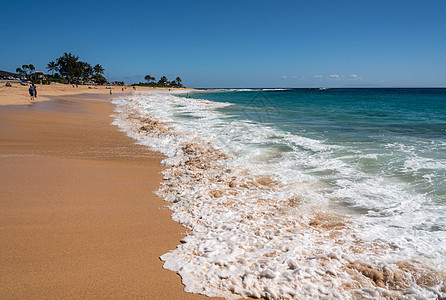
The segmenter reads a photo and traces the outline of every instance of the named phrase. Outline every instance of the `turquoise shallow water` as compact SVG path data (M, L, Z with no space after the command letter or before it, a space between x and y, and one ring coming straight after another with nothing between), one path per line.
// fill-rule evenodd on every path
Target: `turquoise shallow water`
M177 248L163 255L164 267L180 274L187 291L232 299L238 297L351 299L355 293L374 299L393 293L397 297L411 299L419 298L434 299L445 296L439 291L445 282L440 272L446 269L446 210L445 189L446 151L445 89L342 89L314 90L288 90L226 90L195 92L189 95L163 92L136 93L114 101L117 106L115 124L140 143L164 154L164 180L157 194L171 203L172 217L191 231ZM369 266L377 272L395 272L406 279L404 284L389 282L385 289L378 288L371 278L359 272L357 266ZM431 282L428 286L416 280L425 274ZM353 281L359 288L353 291L349 287Z
M316 178L328 186L322 193L340 208L353 215L363 217L369 223L385 224L384 232L396 227L403 227L414 235L432 232L445 237L446 233L446 107L446 89L294 89L284 90L222 90L191 94L191 97L234 104L219 110L231 119L246 120L290 135L286 140L283 136L263 138L251 143L251 147L266 148L277 154L266 158L264 163L277 166L283 174L286 169L295 170ZM290 136L306 140L300 143L290 142Z

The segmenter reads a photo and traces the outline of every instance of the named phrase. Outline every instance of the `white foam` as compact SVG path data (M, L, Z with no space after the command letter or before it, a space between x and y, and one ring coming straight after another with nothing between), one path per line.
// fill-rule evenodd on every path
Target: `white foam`
M173 218L191 230L176 249L162 256L166 267L181 274L186 291L231 299L243 297L260 297L277 299L296 298L348 299L358 295L371 298L393 294L408 298L423 297L434 300L440 292L437 288L429 289L409 284L416 278L408 270L402 270L408 289L396 290L389 287L377 287L373 281L358 271L358 266L366 266L381 272L398 269L396 262L416 258L422 265L412 262L415 269L427 264L433 269L444 266L444 236L409 234L413 226L405 225L409 220L421 223L426 221L426 215L419 213L419 208L426 203L425 198L401 193L404 189L397 183L370 177L345 161L331 155L334 151L343 152L339 148L319 141L290 134L252 122L232 119L217 110L231 104L176 97L167 93L138 94L115 100L117 114L115 124L141 143L163 153L168 157L162 163L171 168L163 172L165 181L158 193L172 204ZM341 198L368 212L351 220L334 213L332 203ZM140 130L148 122L151 130Z

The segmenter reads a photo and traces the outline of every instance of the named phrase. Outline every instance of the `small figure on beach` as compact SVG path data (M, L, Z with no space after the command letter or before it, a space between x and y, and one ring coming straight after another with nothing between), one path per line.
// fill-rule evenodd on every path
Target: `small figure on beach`
M35 85L33 83L32 86L34 89L34 97L37 98L37 89Z
M110 95L112 95L112 90L110 88Z
M31 85L30 84L29 91L29 92L31 100L32 101L34 100L35 88Z
M133 86L133 90L136 90L136 88L137 87Z
M11 87L11 84L12 83L8 82L4 85L7 87Z
M124 92L124 88L122 86L122 92Z

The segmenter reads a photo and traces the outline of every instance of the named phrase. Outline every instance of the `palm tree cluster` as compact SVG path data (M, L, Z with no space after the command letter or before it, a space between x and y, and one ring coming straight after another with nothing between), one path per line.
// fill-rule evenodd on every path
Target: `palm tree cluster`
M16 71L19 75L26 77L27 79L32 77L33 73L34 75L35 68L33 64L28 64L30 65L22 65L22 67L17 68Z
M92 80L97 83L103 83L108 82L102 74L104 73L104 69L101 65L97 64L93 67L87 62L80 61L78 56L73 55L70 53L65 53L54 61L49 62L47 66L47 70L52 72L52 76L54 76L54 72L57 72L64 78L69 82L73 83L84 82Z
M180 77L176 77L176 79L172 81L169 81L166 76L162 76L156 83L156 78L150 75L147 75L143 78L148 82L146 83L139 83L138 85L148 86L165 87L182 87L182 80Z

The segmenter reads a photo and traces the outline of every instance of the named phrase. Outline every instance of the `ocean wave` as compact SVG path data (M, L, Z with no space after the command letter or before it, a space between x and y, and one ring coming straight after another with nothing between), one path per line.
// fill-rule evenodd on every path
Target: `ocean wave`
M371 218L379 219L379 215L370 217L370 213L395 216L402 211L416 212L418 207L407 207L424 203L420 200L400 202L397 198L393 207L383 202L381 208L369 207L370 203L360 203L357 199L378 198L386 194L389 184L369 178L341 159L327 159L329 153L339 149L323 142L286 133L256 123L230 118L218 110L231 104L177 97L166 93L153 94L138 94L115 100L116 110L115 124L140 143L165 154L167 158L162 163L169 168L163 171L164 181L157 193L172 205L173 219L184 225L190 231L177 248L161 257L166 268L179 273L188 292L235 299L246 297L261 297L274 299L317 298L337 299L390 297L436 299L446 292L444 284L446 277L432 262L444 261L444 250L436 249L428 253L432 258L412 256L410 241L385 241L389 224L376 222L376 229L367 237ZM332 204L340 199L355 199L354 205L364 208L367 212L356 219L349 218ZM362 185L345 180L345 176L358 176L363 179ZM427 243L417 242L427 246L432 237L424 237ZM396 187L391 194L396 196L401 190ZM397 225L407 219L397 219L393 225ZM321 174L327 178L338 179L321 181ZM339 171L344 177L335 177ZM439 235L438 245L442 245Z

